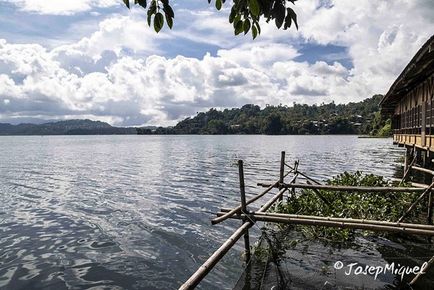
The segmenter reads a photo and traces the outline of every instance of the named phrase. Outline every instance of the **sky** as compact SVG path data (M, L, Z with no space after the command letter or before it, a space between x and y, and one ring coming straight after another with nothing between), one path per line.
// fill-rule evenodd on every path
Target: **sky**
M7 123L40 122L67 119L88 119L104 121L116 126L173 125L178 121L211 108L223 109L241 106L245 104L270 105L317 104L333 102L344 103L360 101L375 94L385 94L393 82L416 52L434 32L434 0L359 0L338 0L334 1L314 0L300 0L291 5L298 15L299 29L279 30L272 24L262 23L262 35L253 41L251 35L235 36L228 20L231 0L225 3L221 12L204 0L171 0L175 13L174 26L171 31L166 26L157 34L146 24L146 11L138 6L128 10L120 0L0 0L0 122Z

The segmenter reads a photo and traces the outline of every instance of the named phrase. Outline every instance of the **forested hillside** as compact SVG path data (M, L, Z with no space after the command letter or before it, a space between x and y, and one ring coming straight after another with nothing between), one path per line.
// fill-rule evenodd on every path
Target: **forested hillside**
M40 124L32 124L28 123L13 125L6 123L0 123L0 135L98 135L121 134L136 134L136 129L134 128L113 127L107 123L98 121L86 120L64 120L66 121L51 122Z
M258 105L248 104L240 108L226 109L222 111L214 109L199 113L194 118L188 118L180 122L176 126L167 128L159 127L154 129L138 128L138 134L276 134L347 134L386 135L390 134L390 125L386 126L388 121L381 118L378 105L383 95L376 95L361 102L337 105L333 103L317 105L295 104L291 107L285 106L268 106L261 109Z

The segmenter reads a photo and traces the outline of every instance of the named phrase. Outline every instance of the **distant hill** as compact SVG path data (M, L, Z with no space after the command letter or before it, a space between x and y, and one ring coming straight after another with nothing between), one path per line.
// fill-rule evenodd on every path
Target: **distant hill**
M30 123L14 125L4 123L0 123L0 135L99 135L122 134L137 134L136 128L128 128L114 127L105 122L97 121L87 120L70 120L54 122L50 122L41 124L28 124Z
M380 114L378 105L383 95L375 95L360 102L337 105L333 103L317 105L295 104L291 107L285 106L268 106L262 109L258 106L253 104L247 104L242 107L222 110L211 109L206 112L200 112L194 117L184 119L173 127L157 127L151 126L139 128L130 128L114 127L104 122L88 120L70 120L37 124L30 123L15 125L0 123L0 135L99 135L122 134L260 134L278 135L283 134L311 135L328 134L357 134L381 136L389 136L391 132L390 120L384 120Z
M333 103L317 105L295 104L291 107L285 106L268 106L262 109L258 105L248 104L240 108L226 109L222 111L214 109L199 113L194 118L187 118L180 122L175 127L137 128L139 134L270 134L274 135L283 134L295 134L299 135L310 134L347 134L382 135L387 136L390 132L390 121L383 120L379 111L379 103L383 96L375 95L358 103L338 104Z

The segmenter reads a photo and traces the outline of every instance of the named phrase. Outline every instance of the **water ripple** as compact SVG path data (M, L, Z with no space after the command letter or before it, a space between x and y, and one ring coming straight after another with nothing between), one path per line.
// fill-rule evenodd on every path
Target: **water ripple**
M286 150L288 163L300 158L300 169L321 180L345 170L361 170L392 176L403 150L393 147L389 139L358 139L354 136L77 136L53 136L49 137L0 137L1 154L0 161L0 288L9 289L175 289L220 245L239 222L233 221L214 227L210 225L210 212L224 206L232 206L239 203L236 159L245 159L246 187L249 196L261 190L255 186L257 181L276 181L279 170L280 151ZM220 289L232 287L240 274L240 259L242 246L238 245L200 286L204 289Z

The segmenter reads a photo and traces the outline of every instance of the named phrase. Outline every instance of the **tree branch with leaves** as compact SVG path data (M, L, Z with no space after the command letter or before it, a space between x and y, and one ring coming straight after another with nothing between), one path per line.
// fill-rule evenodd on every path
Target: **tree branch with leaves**
M254 40L261 32L260 21L263 18L267 23L274 20L275 26L279 29L283 28L285 31L294 24L298 30L297 16L296 12L289 5L294 5L296 0L233 0L231 5L231 11L229 15L229 23L233 25L234 35L246 34L250 31ZM174 12L168 0L134 0L134 4L138 5L147 10L147 20L149 27L153 26L154 30L158 33L164 26L165 20L168 27L172 29L175 16ZM220 11L227 0L215 0L215 8ZM130 7L130 0L122 0L129 9ZM209 4L213 0L207 0Z

